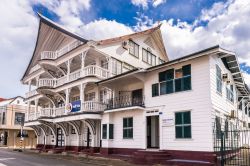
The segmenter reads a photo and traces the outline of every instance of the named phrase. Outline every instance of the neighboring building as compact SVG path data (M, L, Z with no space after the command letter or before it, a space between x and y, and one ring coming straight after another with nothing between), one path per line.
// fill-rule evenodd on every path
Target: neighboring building
M233 128L246 128L246 124L250 122L248 105L249 91L243 80L235 54L216 46L169 62L164 46L159 26L148 30L120 37L98 41L88 41L70 32L39 14L40 22L36 46L33 56L22 79L23 84L29 85L30 90L26 95L26 100L30 106L27 111L25 125L33 128L36 132L38 139L38 148L42 150L50 150L56 152L67 151L85 151L93 153L99 152L104 155L114 154L133 155L135 162L151 162L146 160L166 160L171 158L186 159L200 159L211 162L215 161L214 150L214 132L216 127ZM142 151L153 148L157 150L151 151ZM234 119L237 114L238 120ZM238 106L243 110L238 110Z
M4 146L10 148L20 148L21 124L24 120L26 109L27 111L27 106L24 101L24 97L15 97L17 98L8 99L4 99L6 100L0 102L0 146ZM23 127L23 134L24 138L23 145L22 143L23 148L35 148L36 146L36 142L37 138L32 128L27 127Z

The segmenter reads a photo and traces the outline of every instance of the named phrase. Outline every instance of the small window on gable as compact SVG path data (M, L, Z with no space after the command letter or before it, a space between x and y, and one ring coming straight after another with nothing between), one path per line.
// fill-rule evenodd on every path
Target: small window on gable
M129 53L134 56L138 58L139 58L139 45L134 42L135 41L129 40L129 47L130 45L129 49Z

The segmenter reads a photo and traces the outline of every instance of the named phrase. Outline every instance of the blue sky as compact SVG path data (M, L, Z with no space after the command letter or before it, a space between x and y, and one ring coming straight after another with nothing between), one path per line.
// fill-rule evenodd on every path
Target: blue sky
M162 23L161 30L165 46L170 59L174 59L218 44L222 47L237 54L246 83L250 85L250 20L250 0L146 0L49 0L2 0L0 7L0 15L5 16L0 18L0 25L1 29L0 34L0 74L1 78L0 85L0 97L8 98L19 95L24 95L28 88L21 84L20 80L28 64L34 50L39 21L36 12L39 12L63 26L87 39L98 40L123 35L155 26L160 22Z
M224 0L184 0L186 1L180 0L168 0L164 3L159 5L156 7L149 3L146 9L140 6L133 5L131 1L125 0L112 0L104 1L94 0L90 2L91 6L90 10L81 12L81 19L84 23L88 23L96 19L105 18L108 20L115 20L118 22L125 24L129 26L135 26L138 21L134 18L142 14L149 16L155 21L167 20L172 18L176 20L175 21L179 19L186 22L191 23L200 16L202 10L211 8L214 3L219 2L227 2ZM50 10L48 8L46 5L39 4L35 4L31 6L35 12L39 12L46 16L54 21L59 21L57 14Z

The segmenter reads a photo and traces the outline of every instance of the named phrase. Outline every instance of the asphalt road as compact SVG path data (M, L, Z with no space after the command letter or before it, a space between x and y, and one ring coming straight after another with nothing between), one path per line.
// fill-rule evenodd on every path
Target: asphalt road
M78 160L71 160L65 158L67 157L60 156L60 157L52 155L42 155L23 152L19 152L5 149L0 149L0 166L92 166L92 164L90 163L82 162ZM95 165L96 166L96 164L93 164L93 166Z

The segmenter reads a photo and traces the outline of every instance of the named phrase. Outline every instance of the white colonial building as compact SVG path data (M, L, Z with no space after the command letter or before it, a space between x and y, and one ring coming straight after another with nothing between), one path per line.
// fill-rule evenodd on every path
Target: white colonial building
M60 152L64 151L87 152L93 154L112 155L117 154L132 156L136 163L151 163L174 159L199 159L211 164L214 160L214 128L219 126L223 128L246 128L250 122L248 106L249 91L243 80L235 54L217 46L177 59L169 61L163 42L160 30L160 25L151 29L124 36L99 41L87 40L67 30L39 14L40 22L36 44L32 58L22 79L23 84L29 85L29 90L26 94L26 101L30 106L27 111L25 125L33 128L36 132L38 149L46 151Z

